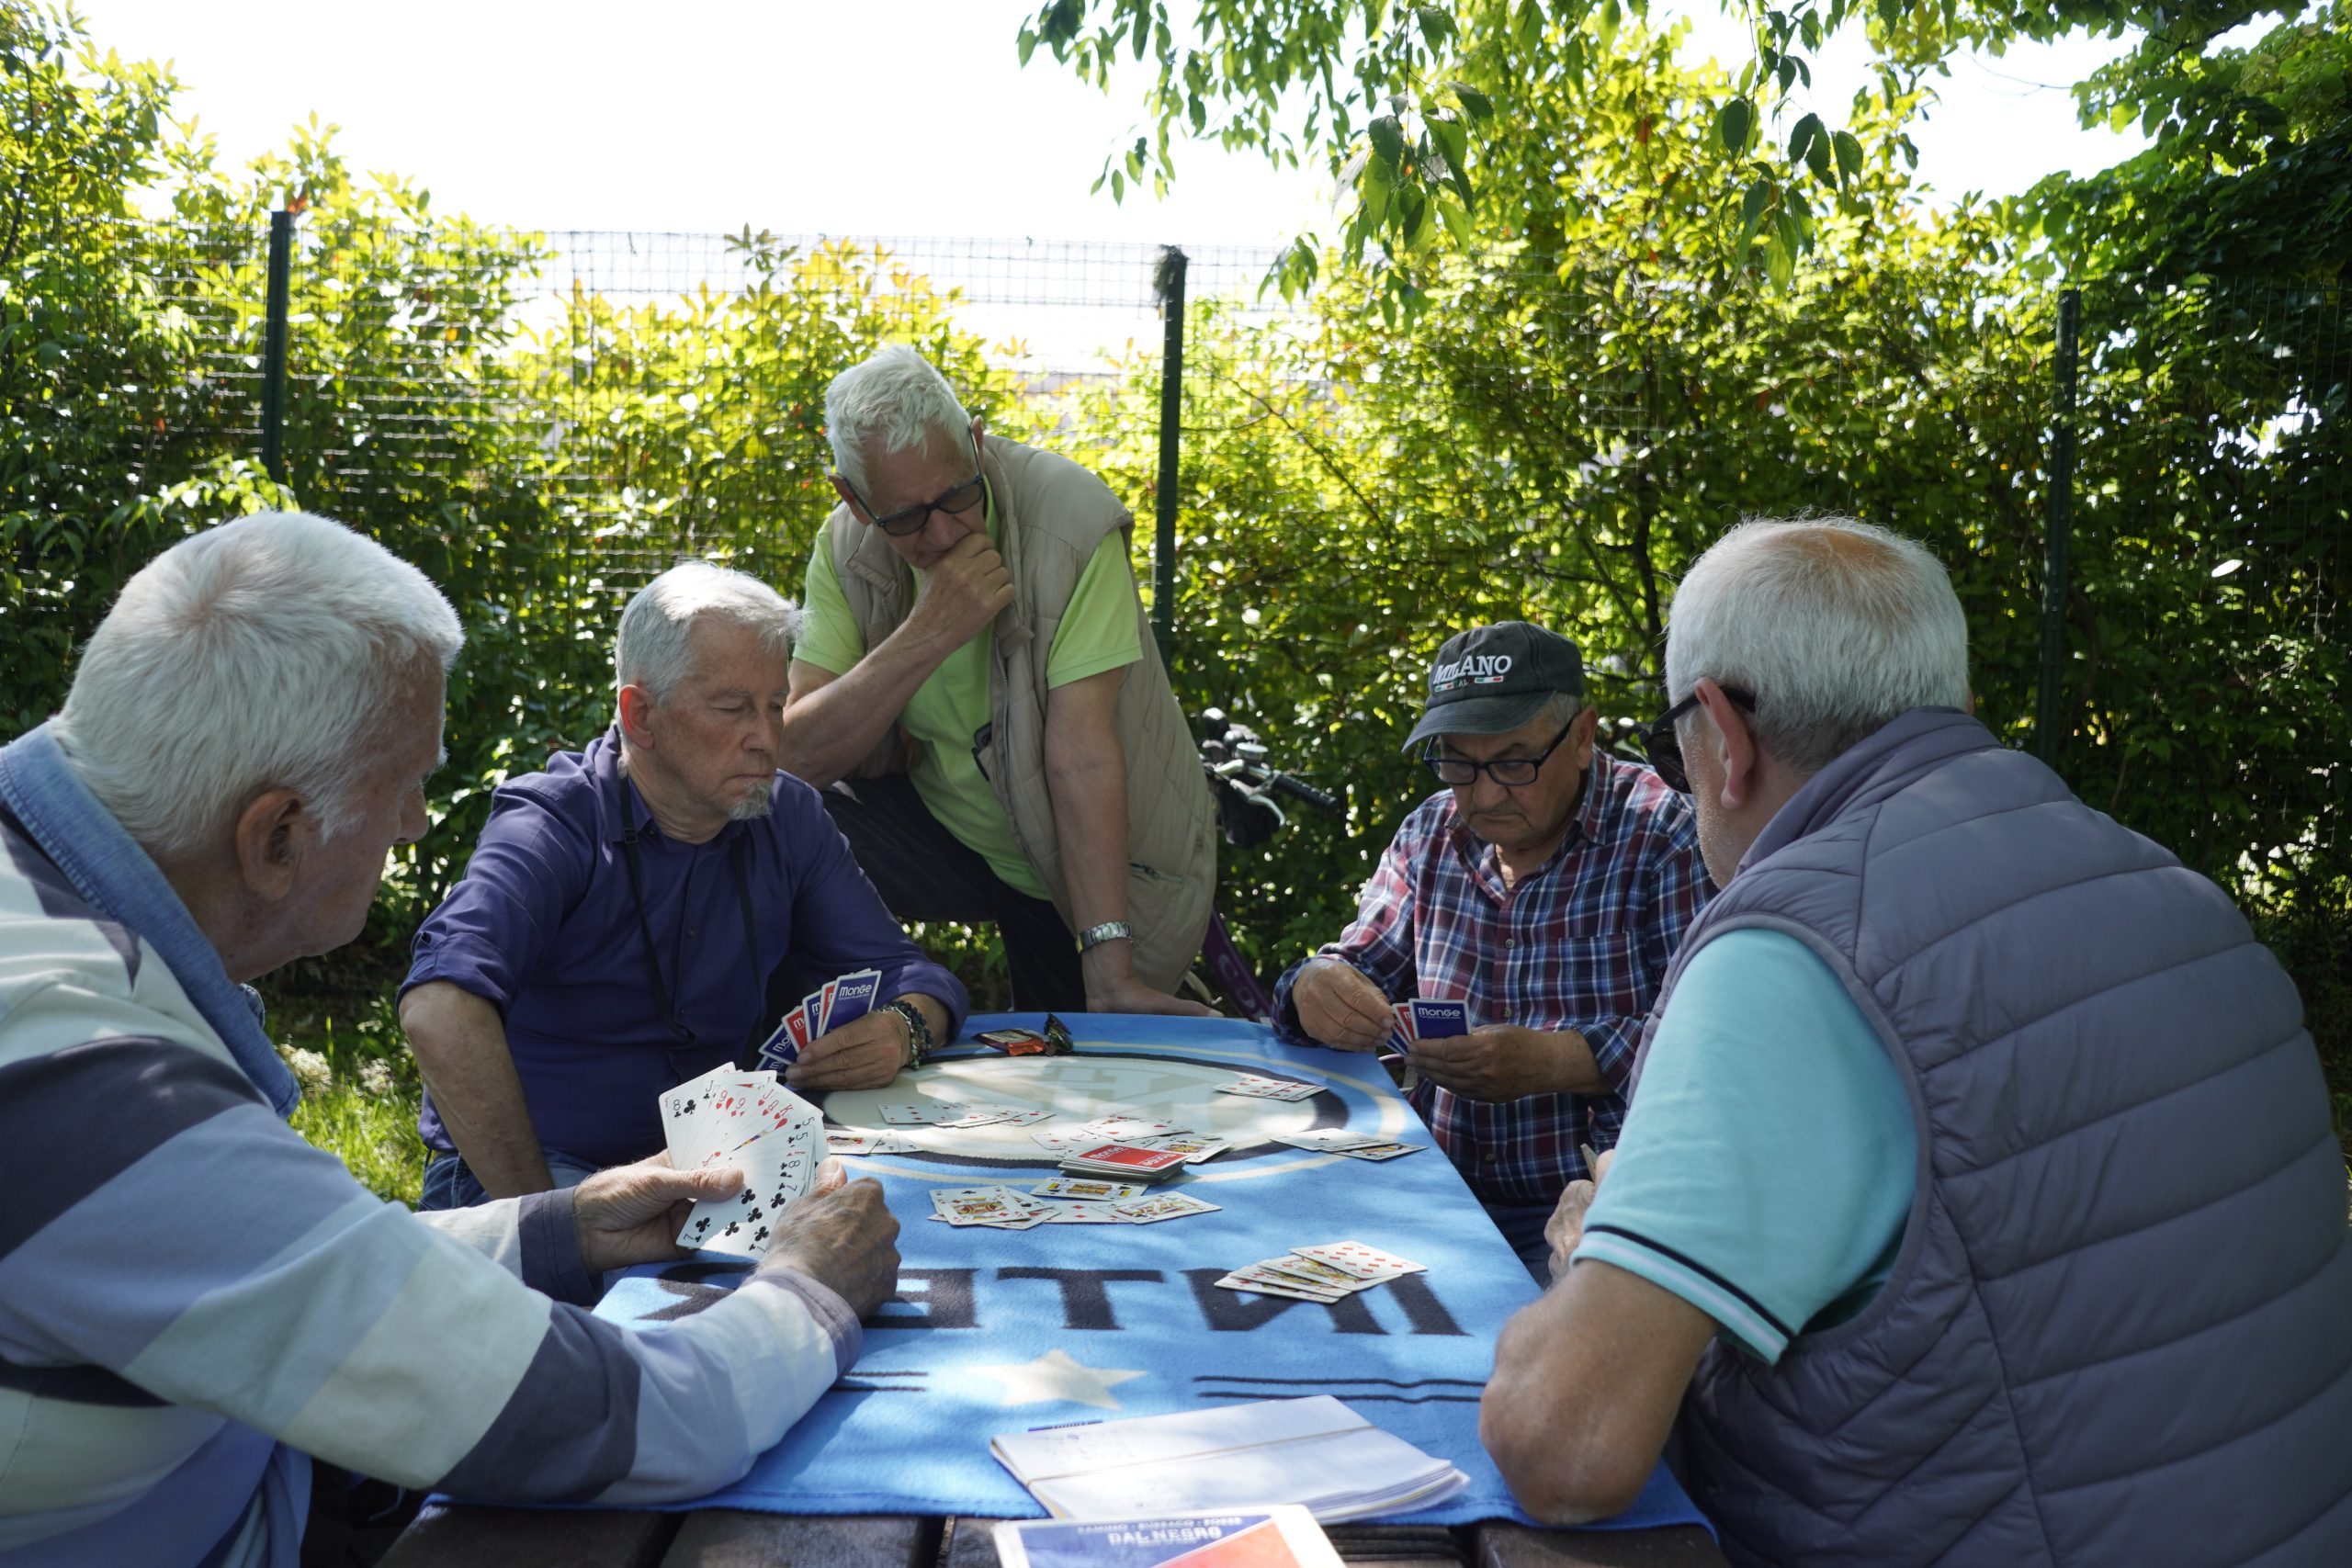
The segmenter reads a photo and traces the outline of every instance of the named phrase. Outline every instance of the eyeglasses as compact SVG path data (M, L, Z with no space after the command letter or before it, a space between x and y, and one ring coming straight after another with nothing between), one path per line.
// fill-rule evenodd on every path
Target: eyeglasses
M1545 761L1555 751L1576 727L1573 719L1540 754L1532 758L1501 758L1480 761L1437 754L1433 746L1421 758L1440 783L1453 787L1471 785L1482 771L1502 786L1519 789L1533 783Z
M1652 767L1671 790L1686 795L1691 792L1676 729L1677 721L1684 714L1700 705L1695 692L1675 705L1645 728L1643 735L1644 749ZM1745 690L1724 687L1722 694L1736 706L1753 714L1757 705L1755 697Z
M958 484L927 502L920 502L886 515L877 515L843 477L841 482L857 506L867 514L873 525L893 537L911 536L925 527L935 511L953 514L964 513L981 502L985 477L978 471L970 479Z

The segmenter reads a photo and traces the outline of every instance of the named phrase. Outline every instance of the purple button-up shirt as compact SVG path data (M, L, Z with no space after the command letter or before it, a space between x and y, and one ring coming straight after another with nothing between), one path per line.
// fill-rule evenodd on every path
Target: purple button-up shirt
M661 1092L731 1057L774 1025L763 1008L767 978L787 957L810 987L865 966L882 973L876 1006L910 992L938 998L953 1015L949 1039L961 1029L969 1001L959 981L919 953L886 909L810 786L779 772L767 818L732 822L704 844L681 844L664 836L635 785L619 773L619 737L609 731L581 753L560 753L547 770L503 784L464 877L419 930L403 989L442 979L496 1004L541 1145L600 1166L645 1157L664 1146L656 1101ZM643 913L684 1039L672 1031L650 973L622 840L632 824L643 874ZM453 1148L428 1091L418 1124L428 1146ZM740 852L751 904L749 926L733 864Z
M1625 1109L1623 1095L1641 1030L1681 935L1713 890L1700 854L1692 807L1645 766L1613 761L1596 750L1584 799L1559 849L1541 869L1505 888L1496 851L1460 822L1451 790L1429 797L1404 820L1364 890L1356 920L1315 956L1346 961L1371 977L1394 1002L1421 997L1467 1000L1473 1022L1581 1032L1612 1093L1601 1097L1544 1092L1501 1103L1477 1102L1423 1081L1411 1098L1474 1191L1487 1203L1547 1203L1585 1171L1577 1143L1613 1147ZM1306 1042L1292 992L1305 959L1283 975L1274 991L1276 1034L1292 1042Z

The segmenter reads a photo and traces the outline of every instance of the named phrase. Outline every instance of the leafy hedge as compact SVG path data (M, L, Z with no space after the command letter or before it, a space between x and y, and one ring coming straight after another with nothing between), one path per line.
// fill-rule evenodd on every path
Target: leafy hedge
M2048 243L2006 209L1923 209L1899 151L1911 95L1859 106L1867 147L1784 288L1758 288L1732 258L1740 189L1718 146L1719 75L1678 66L1668 41L1625 28L1602 69L1550 85L1544 114L1585 126L1588 156L1564 169L1536 127L1487 153L1524 200L1472 250L1422 274L1419 313L1395 325L1389 278L1333 266L1300 310L1271 317L1229 300L1195 302L1183 410L1176 681L1189 710L1222 705L1266 730L1284 764L1345 796L1344 824L1311 822L1225 864L1221 903L1250 953L1272 966L1336 930L1392 826L1429 785L1396 750L1437 643L1476 620L1527 615L1577 637L1610 717L1651 712L1665 616L1678 571L1741 514L1849 511L1920 536L1949 563L1970 617L1981 710L2012 743L2030 743L2053 419L2056 288ZM606 723L610 629L623 593L680 553L732 560L792 590L830 500L820 421L826 379L884 341L919 344L1000 432L1047 441L1094 467L1148 519L1157 471L1157 357L1135 351L1048 389L959 322L959 300L879 251L841 243L804 254L747 231L730 243L750 286L634 304L571 284L550 241L440 214L399 179L355 179L319 130L238 173L170 134L167 77L88 51L67 22L0 0L0 140L14 205L0 221L0 657L8 673L0 734L39 722L62 698L72 653L129 573L171 541L229 514L296 502L365 528L444 584L469 626L428 840L396 857L364 950L296 976L303 986L381 985L416 921L460 871L496 784ZM2344 918L2352 884L2340 610L2352 490L2351 352L2338 276L2301 251L2280 270L2221 278L2160 264L2086 288L2062 768L2086 796L2239 890L2301 979L2340 1083L2352 1084ZM297 209L284 489L258 472L252 430L266 214ZM996 976L967 935L927 932L989 995ZM132 221L126 192L168 189L170 221Z

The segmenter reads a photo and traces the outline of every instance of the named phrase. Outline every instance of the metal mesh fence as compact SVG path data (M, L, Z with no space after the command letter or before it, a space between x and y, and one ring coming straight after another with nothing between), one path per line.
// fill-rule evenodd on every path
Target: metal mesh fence
M2085 288L2075 472L2050 472L2055 296L1993 297L1967 272L1802 276L1785 296L1506 249L1448 263L1419 318L1392 319L1370 287L1339 277L1300 303L1263 291L1272 252L1217 248L1189 253L1175 481L1180 695L1193 707L1303 692L1274 721L1394 731L1429 649L1453 626L1525 614L1578 633L1606 715L1634 717L1652 701L1673 573L1743 513L1855 512L1925 538L1951 563L1971 617L1981 705L2007 739L2030 738L2042 525L2060 488L2076 502L2058 762L2078 790L2243 886L2345 864L2346 720L2312 694L2341 682L2352 371L2340 290L2107 283ZM297 225L288 293L284 479L300 503L357 525L459 592L479 657L534 671L489 680L466 721L512 737L516 758L585 738L622 597L683 555L729 559L793 592L832 496L822 430L825 383L882 342L910 341L943 368L992 432L1048 444L1100 472L1136 512L1141 558L1162 496L1163 253L1156 246L1004 240L507 231L453 222L424 231L319 212ZM267 235L262 225L111 224L93 241L130 254L134 348L92 359L81 415L105 439L81 457L107 481L50 504L149 517L114 536L121 568L235 503L220 475L251 470L261 450ZM59 649L85 633L121 573L25 572L26 613L53 615ZM2243 713L2248 741L2226 756L2180 756L2172 743L2182 703Z

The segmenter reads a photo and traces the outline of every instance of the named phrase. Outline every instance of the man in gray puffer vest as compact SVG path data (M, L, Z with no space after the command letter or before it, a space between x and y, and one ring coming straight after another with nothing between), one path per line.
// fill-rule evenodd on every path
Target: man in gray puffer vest
M1626 1506L1672 1435L1685 1481L1737 1564L2352 1564L2352 1265L2341 1154L2295 987L2220 888L2073 796L2043 765L2003 748L1966 713L1965 624L1942 569L1917 545L1859 523L1743 525L1693 566L1671 607L1667 682L1677 702L1650 735L1660 775L1691 789L1708 869L1724 889L1687 935L1644 1034L1630 1113L1599 1185L1572 1185L1553 1219L1554 1286L1505 1329L1482 1413L1482 1437L1524 1506L1545 1520L1595 1517Z

